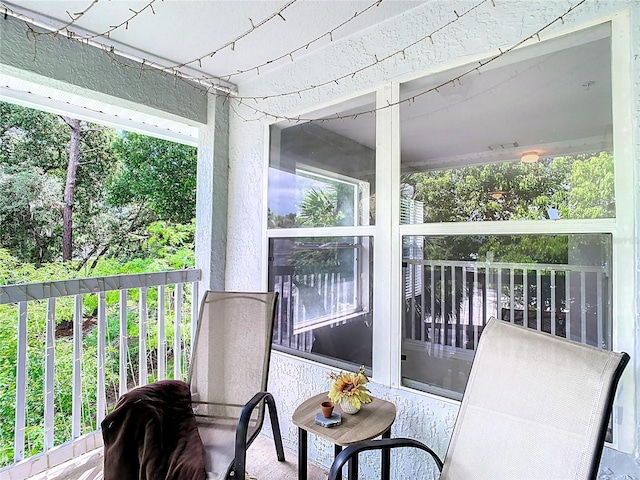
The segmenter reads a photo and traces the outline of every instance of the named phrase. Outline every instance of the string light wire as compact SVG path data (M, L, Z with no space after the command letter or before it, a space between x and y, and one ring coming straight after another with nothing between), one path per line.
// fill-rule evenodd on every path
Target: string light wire
M307 87L298 90L269 95L241 96L235 96L244 100L263 100L294 95L301 96L302 93L332 84L336 84L340 81L348 78L352 78L366 70L386 61L400 54L406 57L406 50L428 39L433 43L433 36L452 25L487 2L491 2L494 0L482 0L461 14L454 12L457 17L453 19L434 30L430 33L416 40L410 44L379 59L375 54L373 62L343 75L321 83L311 85Z
M371 114L372 115L379 111L405 103L413 103L418 98L440 89L449 84L453 85L457 82L461 85L461 79L473 73L480 73L480 69L502 57L521 46L528 41L536 38L541 41L540 34L558 22L564 23L564 18L586 2L588 0L580 0L579 2L571 6L562 14L541 27L532 34L522 39L505 49L499 48L499 53L483 61L477 61L478 65L471 68L452 78L426 90L420 92L410 97L394 102L389 102L385 105L371 109L345 115L341 115L337 113L331 116L318 119L319 118L292 117L273 114L246 103L247 99L258 100L256 99L284 96L283 94L270 97L230 97L239 104L245 106L260 116L259 118L248 120L246 121L258 121L264 119L271 119L275 121L308 122L321 122L336 120L355 119L359 116ZM495 6L495 0L489 0ZM457 17L455 21L459 19L460 15L456 13ZM302 93L305 89L299 91Z
M374 61L362 67L335 78L297 90L268 95L239 96L228 85L211 83L215 81L225 83L222 77L217 77L188 74L180 69L196 62L200 63L204 58L211 57L223 49L231 47L233 51L237 42L275 18L285 19L282 13L298 0L291 0L277 11L256 24L249 18L252 27L220 47L190 61L171 66L161 65L149 60L136 58L119 51L112 45L108 46L94 40L100 38L109 38L110 32L123 26L128 27L128 23L149 7L154 13L153 4L158 0L152 0L143 8L137 11L131 10L133 15L103 34L94 34L81 36L69 31L69 27L97 4L98 0L93 0L83 11L72 14L67 12L71 19L67 24L53 31L37 32L28 24L28 33L34 36L63 34L74 40L92 44L102 49L121 67L139 69L141 75L144 70L160 71L166 75L173 75L176 82L180 80L190 80L206 87L207 94L213 88L214 94L226 96L238 105L245 105L261 117L255 120L266 119L312 122L354 118L407 102L412 103L419 97L440 89L448 84L460 83L462 78L475 72L480 73L480 69L534 38L540 39L540 34L548 28L559 21L564 24L564 17L586 2L582 0L571 6L561 15L552 20L532 34L506 49L499 49L499 53L451 79L408 98L379 107L347 115L336 114L322 119L313 118L291 117L273 114L248 104L248 100L258 101L294 95L301 97L303 93L340 82L399 55L405 58L407 50L426 40L434 43L433 37L489 1L495 7L495 0L483 0L461 13L454 10L455 17L426 35L403 47L381 58L374 54ZM378 0L327 32L285 54L257 66L225 75L226 78L255 70L259 75L259 69L269 64L287 57L293 59L293 54L307 48L312 44L327 36L332 40L333 32L372 8L379 5L383 0ZM36 21L5 6L5 18L8 13L31 24L37 25ZM137 66L118 61L116 55L122 55L138 62ZM38 25L48 30L48 25ZM34 55L38 55L35 48Z

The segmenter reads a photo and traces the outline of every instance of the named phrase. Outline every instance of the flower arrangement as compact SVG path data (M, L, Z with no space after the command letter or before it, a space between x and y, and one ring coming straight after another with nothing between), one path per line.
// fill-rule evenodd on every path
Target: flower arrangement
M363 365L357 373L351 372L346 372L342 371L337 374L332 372L327 375L333 381L328 396L334 403L339 404L344 408L344 404L349 404L359 411L362 404L370 403L371 399L368 388L364 385L369 381L365 373L365 368Z

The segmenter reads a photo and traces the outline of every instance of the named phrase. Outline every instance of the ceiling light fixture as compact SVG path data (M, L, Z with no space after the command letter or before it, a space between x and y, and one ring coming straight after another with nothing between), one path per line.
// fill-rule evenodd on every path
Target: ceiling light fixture
M521 162L531 164L529 163L534 163L538 161L540 157L540 155L536 152L526 152L522 154L520 158Z

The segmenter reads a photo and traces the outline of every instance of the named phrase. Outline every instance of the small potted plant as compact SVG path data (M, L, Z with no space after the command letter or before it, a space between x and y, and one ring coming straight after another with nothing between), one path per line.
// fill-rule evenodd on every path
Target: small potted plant
M368 388L364 385L369 381L365 373L365 368L363 365L357 373L340 371L338 374L332 372L327 375L332 381L331 389L328 394L329 398L347 414L354 414L358 412L363 404L370 403L371 399Z

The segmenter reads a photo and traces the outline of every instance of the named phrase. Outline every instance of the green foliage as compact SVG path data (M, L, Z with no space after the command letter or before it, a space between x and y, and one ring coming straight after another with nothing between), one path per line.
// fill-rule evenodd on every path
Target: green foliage
M46 302L28 302L27 388L26 443L25 457L42 451L44 435L44 377L46 310ZM54 383L54 443L59 444L71 440L71 425L73 373L73 338L71 334L73 315L73 297L61 297L56 300L55 366ZM13 446L16 390L17 334L18 314L16 305L0 305L0 414L4 420L0 424L0 467L13 461ZM82 403L81 432L86 433L96 430L97 341L97 295L83 295L82 371ZM108 401L112 407L118 394L119 376L119 345L120 337L119 292L113 291L106 294L107 320L105 379ZM45 265L40 268L27 264L21 264L0 248L0 278L3 283L16 283L27 277L32 281L44 281L78 277L80 273L68 265L59 263ZM130 386L135 386L138 377L139 289L130 289L127 296L127 330L128 342L127 375ZM119 264L113 259L100 260L93 273L102 276L168 270L175 254L169 249L163 258L140 260ZM158 346L157 320L160 306L157 288L149 288L147 292L148 320L146 337L150 379L158 378L156 350ZM167 377L171 378L173 370L173 355L175 303L172 299L175 292L175 287L167 286L165 294L166 334L168 349ZM177 249L188 248L194 237L178 233L193 227L186 226L174 234L156 225L155 232L159 244L167 243ZM183 316L181 328L183 349L188 340L190 325L188 314ZM190 311L191 290L186 284L183 293L183 312Z
M126 132L113 144L120 161L119 169L111 179L108 187L110 204L121 207L131 204L146 202L159 219L177 223L188 223L195 215L197 153L195 148L159 139L154 139L138 134Z
M69 127L63 117L0 102L0 275L0 285L183 269L194 266L196 149L129 133L118 136L114 130L82 122L80 154L73 208L74 238L74 260L61 264L61 212L68 160ZM44 377L46 302L28 302L26 457L41 452L44 439ZM74 297L56 298L54 402L54 443L58 445L71 439ZM18 313L16 305L0 305L0 467L13 462ZM82 313L82 434L96 429L97 343L98 295L84 295ZM118 395L120 330L119 291L106 293L107 325L105 377L108 401L113 404ZM139 289L129 289L126 301L128 356L126 360L129 386L135 386L138 377ZM147 293L148 319L146 340L150 379L157 378L157 356L152 351L158 347L157 319L160 308L157 288L148 288ZM172 375L175 307L175 288L167 285L165 297L168 355L167 375ZM188 314L184 314L181 327L183 346L187 341L190 329ZM190 311L190 288L186 284L182 298L184 312Z
M414 188L414 199L424 203L424 222L459 222L476 221L565 219L572 218L601 218L614 216L614 190L613 155L604 152L597 155L583 155L546 159L534 164L525 164L518 162L472 166L411 174L403 180ZM447 260L472 260L484 257L489 251L502 261L517 262L566 263L568 253L567 236L460 236L431 239L425 250L426 257ZM492 198L491 192L500 192L499 198Z
M59 260L61 252L62 212L63 192L66 180L70 129L63 117L6 103L0 101L0 223L3 227L0 231L0 247L6 248L23 262L38 264ZM80 165L77 172L73 207L75 236L77 251L85 250L95 243L94 232L99 231L91 220L99 214L103 207L104 190L102 180L107 177L113 164L111 146L113 131L107 128L83 122L80 149Z
M300 226L326 227L338 225L344 214L338 210L337 199L337 192L335 188L331 188L327 190L319 190L313 189L308 192L302 201L298 218Z

